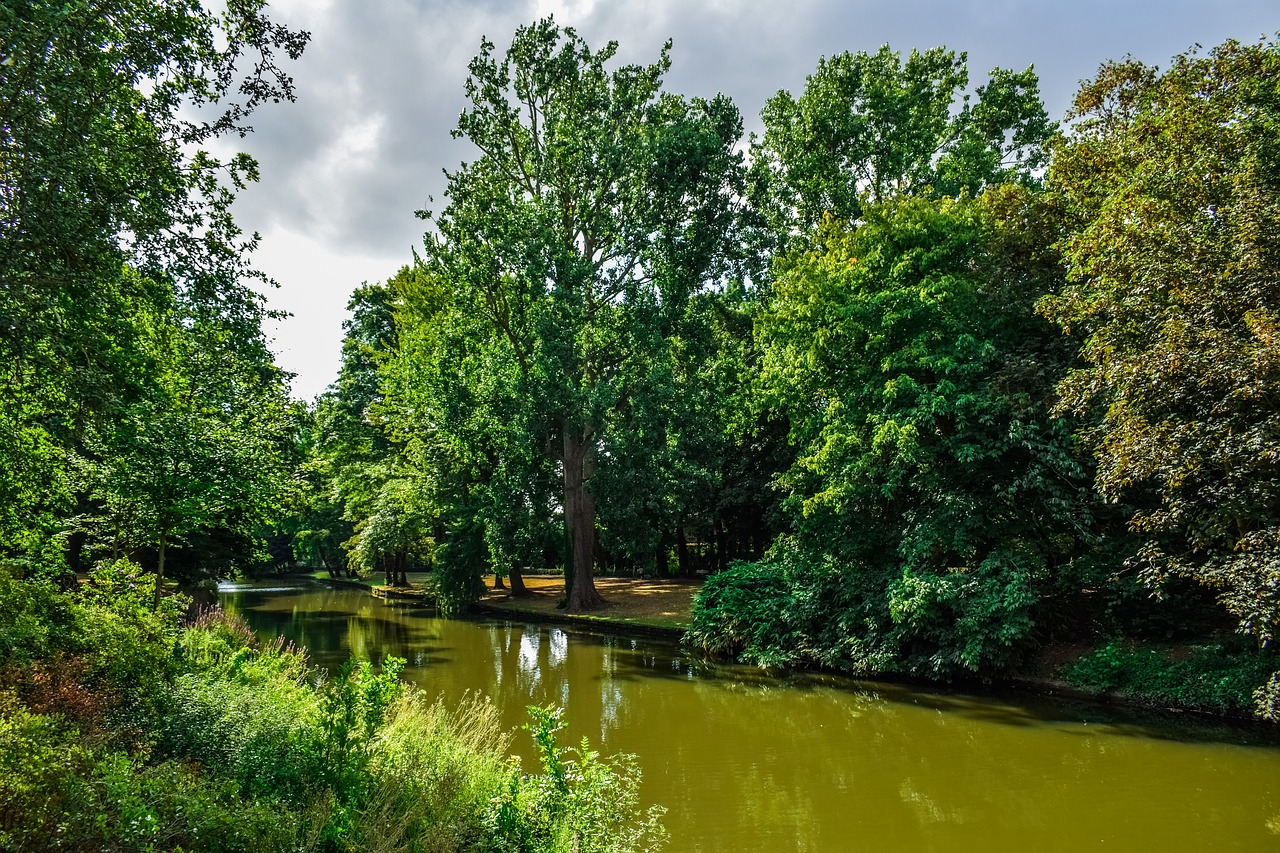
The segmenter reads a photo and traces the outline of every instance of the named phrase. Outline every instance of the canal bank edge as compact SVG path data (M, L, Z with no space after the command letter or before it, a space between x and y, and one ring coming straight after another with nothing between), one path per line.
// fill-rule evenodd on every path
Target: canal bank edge
M1204 718L1271 727L1249 714L1239 711L1180 706L1135 693L1095 690L1049 676L1020 675L988 680L978 678L944 681L891 673L868 674L859 676L837 670L827 670L834 674L863 679L944 689L977 690L994 694L1013 692L1073 702L1177 715L1188 714ZM559 610L553 612L520 606L519 599L509 597L498 601L480 601L474 607L472 612L485 617L582 628L598 633L620 636L643 637L679 642L684 638L686 628L647 624L605 614L572 614ZM390 601L411 601L435 606L435 597L427 591L413 588L377 586L344 579L314 578L333 587L363 589L375 597Z

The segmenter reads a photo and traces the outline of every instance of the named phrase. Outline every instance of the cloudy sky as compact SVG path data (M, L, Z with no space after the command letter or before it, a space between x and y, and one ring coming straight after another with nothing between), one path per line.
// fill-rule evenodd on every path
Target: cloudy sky
M758 113L768 96L783 88L798 92L820 56L890 45L901 51L942 45L968 53L971 82L978 83L993 66L1017 69L1036 66L1049 114L1061 118L1080 80L1092 76L1102 60L1130 55L1161 66L1196 43L1211 46L1230 38L1253 40L1280 28L1277 0L1075 0L614 0L274 0L273 18L313 33L306 55L292 67L298 91L298 103L265 107L253 119L255 134L234 144L259 159L263 179L243 193L237 207L242 226L263 236L256 263L281 284L268 295L272 305L293 315L270 329L281 366L295 373L294 396L311 400L336 376L346 299L361 281L383 281L411 259L425 229L413 210L442 205L443 169L472 158L472 149L449 135L462 108L466 67L484 35L504 48L517 26L548 14L577 29L594 48L617 39L621 61L652 63L666 38L675 40L667 89L686 95L728 94L741 109L748 131L759 129Z

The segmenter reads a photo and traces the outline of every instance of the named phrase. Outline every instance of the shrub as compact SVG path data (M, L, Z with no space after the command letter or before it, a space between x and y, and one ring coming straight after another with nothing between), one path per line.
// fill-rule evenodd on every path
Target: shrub
M1260 651L1244 638L1233 637L1228 640L1197 646L1172 647L1134 644L1120 641L1111 641L1090 654L1063 667L1061 674L1069 683L1095 690L1122 693L1154 703L1222 712L1245 712L1257 710L1260 716L1267 717L1266 698L1269 684L1280 665L1280 657L1273 652Z
M159 748L167 755L195 760L235 781L244 796L274 796L299 805L321 784L323 741L320 698L310 681L314 676L301 652L281 642L258 645L237 618L217 612L204 615L182 635L183 663L189 670L176 678L168 692L168 704L159 739Z
M584 740L578 749L559 747L555 736L563 727L561 710L530 706L532 722L524 727L531 732L539 753L542 773L527 775L511 773L504 789L494 801L489 821L493 850L527 853L555 853L570 850L580 853L629 853L656 850L665 844L667 836L660 822L664 809L655 806L641 813L638 795L640 772L632 755L619 755L603 762Z
M737 562L724 571L710 576L694 598L691 611L691 626L686 635L686 642L710 655L725 656L763 665L786 665L796 662L797 631L787 618L795 604L791 584L773 564Z

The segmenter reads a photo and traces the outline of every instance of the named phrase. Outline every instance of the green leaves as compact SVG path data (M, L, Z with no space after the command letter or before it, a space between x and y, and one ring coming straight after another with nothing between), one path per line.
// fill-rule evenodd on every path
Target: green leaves
M666 50L653 65L610 67L616 44L593 52L577 34L547 19L520 29L501 58L487 40L471 65L466 91L471 102L455 133L477 145L483 156L449 174L448 205L434 220L438 233L425 242L429 274L452 290L448 308L432 316L441 352L466 387L447 396L468 398L464 416L440 419L441 434L449 435L460 421L483 422L484 483L524 480L529 500L514 502L549 516L548 499L537 485L557 460L563 484L558 501L575 542L573 551L586 598L569 600L572 609L597 605L591 584L597 503L621 500L621 490L596 488L607 480L636 483L636 478L605 469L628 466L626 450L646 449L634 472L661 455L662 435L674 422L669 385L680 327L690 296L725 275L738 252L731 243L742 186L741 155L734 151L742 121L728 99L686 99L662 91L662 77L670 65ZM489 529L508 532L522 526L489 517ZM624 508L615 520L637 516Z
M781 264L771 303L756 326L764 351L764 387L789 418L799 458L782 479L796 534L797 561L830 562L837 568L823 580L792 580L797 585L848 584L843 602L795 626L808 643L829 635L831 624L851 624L857 653L819 643L820 651L847 666L882 658L910 671L940 674L959 669L981 672L1011 666L1025 651L1034 623L1035 589L1063 554L1057 537L1077 530L1090 502L1067 424L1053 420L1043 403L1064 360L1050 327L1033 314L1034 299L1055 284L1056 274L1014 253L1034 198L1019 188L992 189L977 199L907 197L862 208L862 220L854 229L828 218L818 238L818 248Z
M1031 68L1021 72L993 69L988 82L976 89L977 101L971 104L969 94L956 104L968 82L966 55L936 48L903 57L885 45L873 54L847 52L821 61L798 98L783 90L769 100L762 113L766 133L752 143L752 200L784 247L799 234L819 226L826 214L848 222L859 219L865 200L879 202L932 188L937 194L954 195L1004 181L1031 181L1045 163L1043 146L1054 130L1039 99L1038 80Z
M1061 244L1072 284L1040 305L1044 314L1083 339L1086 363L1062 382L1063 408L1094 415L1094 429L1087 434L1098 460L1097 487L1107 498L1132 500L1145 508L1132 515L1131 526L1148 541L1137 562L1153 582L1171 573L1194 577L1215 589L1242 628L1267 643L1280 625L1280 605L1274 594L1280 523L1276 508L1280 487L1280 426L1275 404L1280 375L1274 330L1280 299L1276 276L1280 205L1276 165L1280 160L1280 50L1270 41L1250 46L1229 41L1205 54L1177 56L1165 74L1133 61L1106 64L1077 96L1075 133L1056 149L1049 184L1077 226Z
M248 113L267 100L292 99L292 83L276 63L277 54L297 58L308 38L268 20L261 0L232 1L219 16L188 0L120 0L110 3L7 3L0 10L0 281L0 385L6 401L0 417L7 440L0 445L0 467L15 473L0 490L0 547L27 546L58 527L73 501L68 461L87 432L101 447L151 419L140 409L156 406L154 390L168 382L152 338L167 322L210 334L200 344L256 361L265 381L280 381L261 335L262 299L248 283L261 277L246 262L256 238L244 238L229 213L235 190L256 177L256 165L243 154L222 162L198 147L229 132L245 132ZM169 440L134 432L134 448Z

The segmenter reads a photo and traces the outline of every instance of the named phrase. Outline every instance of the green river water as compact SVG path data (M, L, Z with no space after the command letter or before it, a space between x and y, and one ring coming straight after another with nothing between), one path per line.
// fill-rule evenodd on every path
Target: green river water
M309 648L314 663L332 667L352 654L378 662L387 654L407 658L406 678L450 702L477 691L491 697L513 729L526 722L525 705L554 703L566 708L566 744L587 737L602 753L635 752L644 771L643 798L666 806L671 853L785 851L1280 851L1280 739L1254 730L1109 712L1090 707L930 691L823 676L769 677L752 668L703 665L669 642L598 635L573 629L505 621L450 621L416 605L386 602L358 590L303 585L224 586L222 605L244 617L261 635L282 635ZM529 735L519 731L514 744L532 770Z

